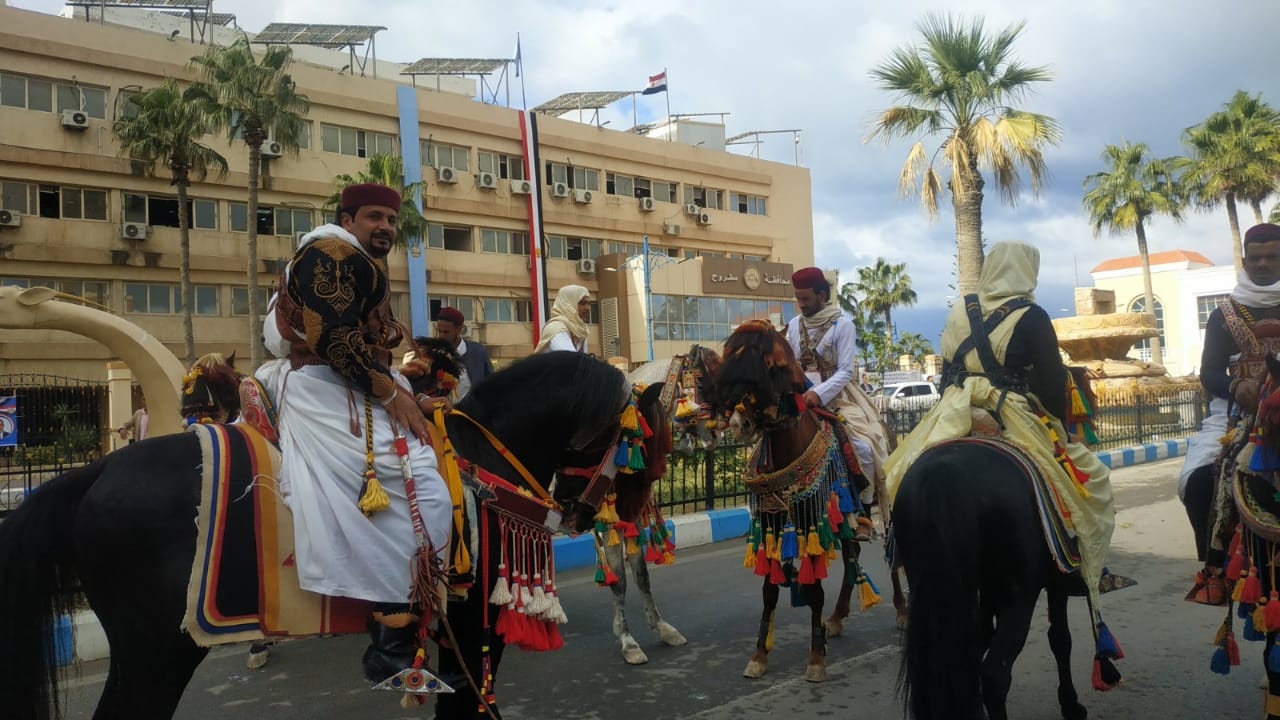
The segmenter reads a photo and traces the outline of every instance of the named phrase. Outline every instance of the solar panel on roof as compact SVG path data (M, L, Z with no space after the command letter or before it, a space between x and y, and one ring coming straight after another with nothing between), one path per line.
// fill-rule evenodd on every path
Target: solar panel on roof
M633 94L633 91L588 91L567 93L552 99L534 108L535 111L551 114L556 114L580 109L587 110L601 109L618 100Z
M365 26L283 23L272 23L255 35L253 42L261 44L299 44L332 47L361 44L370 40L376 32L387 29L381 26Z
M424 75L428 74L443 75L460 75L489 74L506 64L513 61L506 59L453 58L423 58L409 65L400 73L407 75Z

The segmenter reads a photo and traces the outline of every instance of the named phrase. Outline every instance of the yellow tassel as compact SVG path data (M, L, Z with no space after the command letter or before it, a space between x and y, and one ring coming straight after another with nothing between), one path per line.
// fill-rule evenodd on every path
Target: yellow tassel
M860 585L860 595L861 607L864 611L880 603L881 599L869 582L863 581Z
M608 538L608 546L616 546L620 544L619 538L615 528L611 527L609 531Z
M1242 575L1240 579L1235 582L1232 590L1231 599L1234 602L1239 602L1241 598L1244 583L1248 575L1247 569Z
M620 418L620 424L622 429L627 430L635 430L639 427L635 408L633 404L628 404Z
M1227 630L1226 622L1225 622L1220 625L1213 642L1215 646L1220 644L1224 641Z
M744 568L751 569L755 568L755 561L757 549L754 543L748 542L746 545L746 550L743 565Z
M775 559L775 540L772 529L766 531L765 536L765 541L766 557L769 559Z
M1072 414L1077 417L1084 417L1087 413L1087 409L1085 406L1082 393L1073 384L1071 394L1072 410Z
M840 559L840 555L836 545L834 542L831 547L827 550L826 555L826 559L829 561L835 561Z
M663 551L663 560L662 564L667 565L673 564L675 562L675 558L673 554L669 551Z
M824 549L822 548L819 536L814 526L810 526L807 537L805 554L812 556L819 556L824 554Z
M1263 633L1269 632L1266 621L1265 616L1266 599L1264 597L1256 606L1252 616L1254 627L1258 632Z
M371 517L374 513L385 510L390 507L389 499L375 475L370 471L366 476L365 488L358 502L358 507L367 517Z

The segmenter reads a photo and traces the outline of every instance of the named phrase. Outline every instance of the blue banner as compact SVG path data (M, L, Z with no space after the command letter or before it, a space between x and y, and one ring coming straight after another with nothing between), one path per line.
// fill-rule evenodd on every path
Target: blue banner
M0 447L12 447L17 445L18 435L17 396L0 397Z

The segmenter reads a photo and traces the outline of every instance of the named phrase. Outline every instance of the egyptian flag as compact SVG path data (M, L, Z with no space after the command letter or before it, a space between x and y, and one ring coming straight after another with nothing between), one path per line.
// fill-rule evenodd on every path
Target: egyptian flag
M664 68L664 71L656 75L650 77L647 85L641 94L646 95L654 94L667 91L667 72Z
M519 114L526 177L532 184L532 191L528 196L528 226L532 303L533 343L538 343L542 327L548 320L550 311L546 278L543 223L541 200L541 163L538 148L536 116L533 111L525 110Z

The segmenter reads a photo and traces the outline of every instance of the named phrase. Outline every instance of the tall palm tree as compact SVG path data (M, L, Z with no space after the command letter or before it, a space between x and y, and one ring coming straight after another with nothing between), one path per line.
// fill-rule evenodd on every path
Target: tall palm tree
M941 134L941 142L931 154L920 140L910 150L899 180L899 192L907 197L919 190L924 208L931 219L936 217L944 182L934 164L939 158L950 174L945 187L950 191L955 217L959 289L962 295L976 291L983 261L982 233L983 171L989 172L1004 202L1015 205L1021 184L1020 167L1028 171L1033 192L1037 194L1047 174L1042 149L1057 142L1061 132L1054 118L1010 107L1028 93L1033 83L1048 81L1052 74L1047 68L1027 66L1013 57L1012 49L1025 24L1014 24L993 36L986 35L981 18L966 22L952 17L929 14L918 27L924 44L900 47L870 73L881 88L897 94L900 104L879 113L867 141L881 136L887 144L891 139Z
M1222 203L1226 208L1233 241L1233 256L1237 272L1242 269L1242 253L1237 201L1244 200L1252 206L1257 220L1262 221L1261 202L1275 190L1280 173L1280 114L1261 99L1261 95L1252 96L1241 90L1236 92L1222 110L1214 113L1201 123L1185 130L1182 141L1192 150L1193 167L1188 180L1197 188L1196 203L1207 209Z
M906 263L889 263L883 258L877 258L874 266L857 268L858 280L853 283L853 289L863 297L862 303L870 313L882 315L885 335L889 343L893 343L893 328L891 315L893 308L914 306L917 301L917 293L913 290L911 278L906 272Z
M868 360L872 357L874 348L871 339L882 337L884 329L883 321L875 313L869 312L865 305L856 295L857 290L854 283L845 283L840 288L837 299L840 306L850 317L855 327L855 344L859 359L859 365L866 371L869 367Z
M1102 155L1105 170L1085 177L1083 204L1089 215L1095 237L1105 228L1114 235L1135 231L1142 268L1146 312L1153 312L1155 307L1151 280L1149 254L1145 226L1148 218L1156 214L1166 214L1181 223L1189 195L1182 179L1190 167L1190 161L1182 157L1152 158L1148 147L1144 143L1131 144L1126 141L1121 146L1107 145ZM1157 336L1150 339L1152 362L1162 365L1161 338Z
M227 161L218 153L199 141L216 126L216 117L200 93L181 90L172 78L162 84L131 97L134 112L115 121L113 131L119 141L121 153L142 165L148 175L154 175L157 164L162 164L168 169L176 189L180 238L180 285L185 361L188 367L195 362L193 319L193 298L190 274L190 213L188 190L192 180L201 181L212 171L222 178L228 170Z
M912 332L905 332L897 340L894 349L897 354L911 356L916 363L923 364L925 356L934 354L934 350L930 341L923 336Z
M248 162L247 233L249 327L252 366L257 367L265 359L261 336L261 309L258 296L257 214L262 145L269 137L281 144L285 152L296 156L304 127L303 116L309 111L310 102L306 95L297 92L296 85L288 71L292 61L292 50L285 46L268 46L260 60L254 53L247 36L243 34L228 47L210 46L204 55L192 58L192 65L200 72L203 82L197 86L214 103L221 126L228 129L230 139L243 138L248 148Z
M403 159L399 156L386 154L376 154L369 158L366 169L354 176L344 173L335 178L335 192L326 199L325 208L330 211L335 211L339 208L342 190L351 185L366 183L376 183L388 186L398 191L404 199L397 219L397 243L409 238L421 239L426 231L426 221L419 211L415 201L420 196L423 186L420 182L406 184Z

